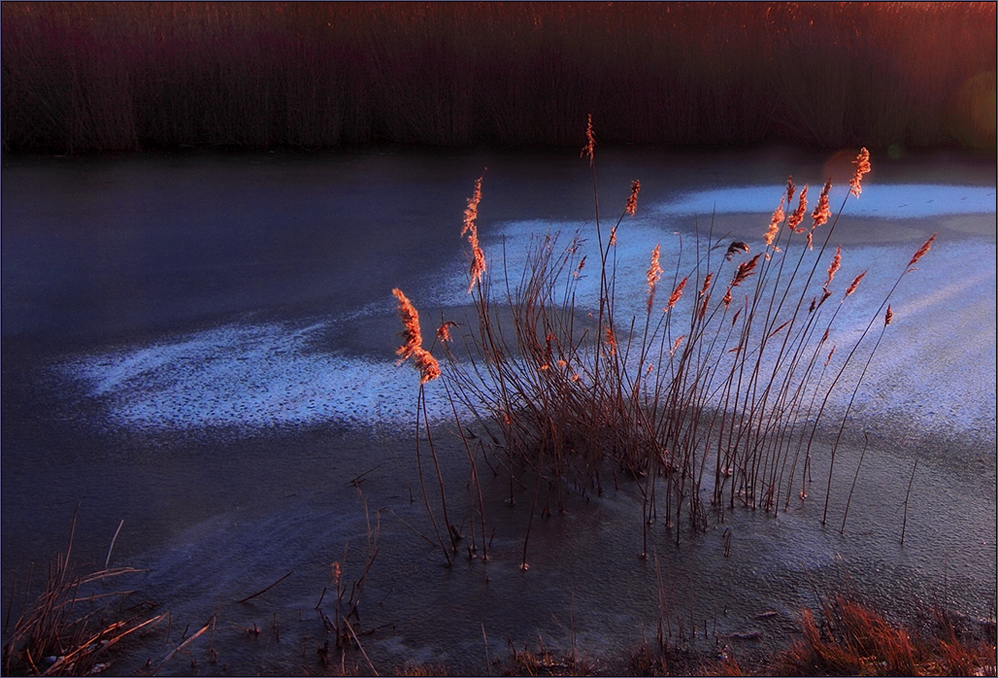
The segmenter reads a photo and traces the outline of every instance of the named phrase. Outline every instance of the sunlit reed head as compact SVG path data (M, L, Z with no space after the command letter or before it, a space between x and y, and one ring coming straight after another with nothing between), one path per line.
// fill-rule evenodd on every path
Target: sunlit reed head
M858 286L860 282L866 274L866 271L864 271L855 278L847 289L844 296L847 297L854 293Z
M826 182L819 197L818 203L812 215L813 223L812 230L826 224L831 215L829 203L829 199L828 195L831 187L831 177Z
M758 254L750 260L740 263L729 287L736 287L752 274L757 264L760 255Z
M596 143L593 131L592 118L592 114L590 113L587 118L586 138L587 142L582 151L581 156L584 157L588 157L591 166L594 161L594 148Z
M908 270L922 258L929 250L938 233L934 233L921 247L914 255L908 264Z
M420 383L424 384L437 378L441 373L438 362L429 352L422 348L422 339L418 312L411 302L400 289L396 288L391 291L398 301L398 311L403 324L403 330L401 334L404 343L395 351L400 356L399 365L411 356L420 375Z
M799 199L798 206L788 219L788 226L797 233L804 231L800 225L804 218L807 208L807 199L808 185L805 185L799 195Z
M640 181L636 180L632 182L630 195L625 206L625 212L629 215L633 216L636 212L637 196L640 189Z
M403 292L396 288L391 291L398 301L398 310L403 326L402 336L403 344L395 351L400 357L400 363L407 359L422 343L422 339L418 312Z
M869 161L870 157L867 149L863 147L857 157L853 162L855 169L853 176L850 181L850 191L852 195L858 198L862 190L861 183L863 175L871 172L871 166Z
M780 204L773 214L767 231L764 237L765 242L767 247L772 247L779 230L780 223L784 220L784 200L782 197Z
M648 294L647 305L649 313L653 303L655 288L663 272L659 262L660 254L660 245L657 244L653 251L649 268L646 274L647 278Z
M745 253L750 253L750 247L747 243L739 241L733 241L726 250L725 256L726 260L731 261L736 254L740 252Z
M828 286L832 281L836 272L837 272L840 267L841 259L841 246L838 246L827 271L827 278L822 288L827 292L828 290Z
M469 273L470 279L468 291L471 292L476 284L480 282L486 270L486 264L484 254L480 247L477 231L477 221L478 207L481 197L481 186L483 177L479 177L475 184L473 196L468 201L468 205L464 213L464 221L461 235L463 236L467 233L469 244L471 248L471 261Z
M440 325L436 333L436 339L442 342L450 342L454 340L450 332L450 327L458 325L453 321L446 321Z
M671 295L667 305L666 310L672 309L682 296L683 291L688 279L684 277L679 283Z

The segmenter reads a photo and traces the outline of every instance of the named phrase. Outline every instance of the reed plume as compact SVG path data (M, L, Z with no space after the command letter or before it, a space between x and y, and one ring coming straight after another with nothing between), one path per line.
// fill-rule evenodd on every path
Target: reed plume
M728 248L725 255L726 260L731 261L734 255L739 252L746 253L750 253L750 247L747 243L739 241L733 241Z
M481 197L481 186L483 177L479 177L475 184L473 196L468 201L468 205L464 213L464 221L461 236L467 234L469 244L471 248L471 261L469 273L470 279L468 290L470 294L476 284L480 282L486 270L486 264L484 254L480 247L477 231L477 221L478 207Z
M450 332L450 327L458 325L453 321L447 321L442 323L438 329L436 335L436 339L442 342L450 342L454 340Z
M700 296L704 296L708 291L710 287L713 276L712 272L706 275L700 291Z
M637 196L640 189L640 181L636 180L632 182L630 195L625 206L625 212L629 215L633 216L636 212Z
M730 285L731 288L736 287L745 280L753 273L760 255L758 254L750 260L740 263Z
M938 233L934 233L922 246L914 255L908 264L906 272L913 270L912 268L929 250Z
M684 277L679 283L671 295L667 305L666 310L672 309L681 297L688 278Z
M827 271L827 278L823 286L823 289L827 294L828 290L828 286L833 279L835 274L840 267L841 257L841 246L837 246L836 251Z
M780 204L773 214L767 231L764 237L765 243L767 247L771 247L779 231L779 225L784 219L784 201L782 197ZM775 248L777 252L780 248ZM791 191L788 187L788 193Z
M403 292L396 288L391 291L398 301L398 311L403 324L401 335L404 343L396 350L396 354L400 356L399 365L414 353L416 349L421 347L422 341L418 312Z
M422 348L422 338L418 312L411 302L400 289L396 288L391 291L398 301L398 310L403 326L402 336L403 344L396 350L396 354L400 356L399 365L409 358L413 358L415 366L420 374L420 383L424 384L439 377L441 373L437 360L426 350Z
M891 323L893 316L891 305L888 305L885 315L885 327Z
M614 333L611 327L607 326L605 328L605 342L608 347L611 356L615 355L617 351L617 341Z
M795 232L803 232L803 228L799 227L806 213L807 207L807 199L808 185L805 185L800 192L798 206L791 215L788 221L788 226Z
M831 177L826 182L819 197L818 203L812 215L813 223L811 231L827 223L831 215L828 196L831 186Z
M673 357L676 351L679 347L686 335L680 335L674 342L670 350L670 358ZM650 369L653 366L649 365Z
M581 157L588 157L590 165L591 167L594 163L594 148L596 143L593 130L592 119L592 114L590 113L587 118L586 138L587 142L582 151Z
M866 271L864 271L855 278L847 289L845 293L844 297L850 296L857 288L860 282L866 274Z
M857 157L853 162L856 168L850 182L850 193L858 199L862 190L861 183L863 175L871 172L870 156L867 149L863 147Z
M663 272L659 262L660 254L660 246L658 243L652 253L651 262L647 274L648 297L647 302L648 313L650 312L653 302L656 285L660 278Z

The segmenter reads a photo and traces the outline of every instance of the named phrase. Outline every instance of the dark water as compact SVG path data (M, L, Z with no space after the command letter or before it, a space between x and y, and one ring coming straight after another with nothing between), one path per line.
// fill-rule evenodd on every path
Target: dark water
M216 672L313 670L326 635L315 608L337 560L350 583L360 576L366 546L377 531L379 548L360 603L364 647L382 672L407 660L445 662L455 671L483 673L486 657L507 656L507 642L567 649L572 638L608 671L664 619L677 642L697 629L697 644L749 653L787 639L800 608L814 603L814 591L846 582L901 615L941 603L977 617L995 615L994 165L991 160L935 155L873 165L893 204L877 203L875 183L867 185L859 207L900 211L915 203L950 202L894 222L873 215L841 225L860 262L896 258L901 266L926 235L939 230L938 264L922 263L923 287L901 298L926 326L887 357L856 413L873 438L843 536L841 500L828 530L819 527L821 495L777 518L737 511L703 537L652 529L653 558L639 561L641 504L625 481L599 499L570 493L568 514L534 522L528 552L529 572L519 570L528 497L508 508L502 479L486 484L487 530L493 531L490 561L458 559L453 569L417 533L432 530L420 505L411 440L415 383L394 367L397 325L389 290L402 286L428 318L459 305L464 260L459 232L465 202L486 167L480 226L487 247L522 247L525 233L559 225L592 225L592 181L588 165L574 154L486 153L196 156L112 159L7 159L2 184L2 569L5 599L31 562L44 563L65 548L74 508L79 505L74 552L83 565L103 565L118 524L111 564L151 568L129 584L137 598L173 615L173 626L197 628L216 612L215 664L201 644L162 673ZM636 237L661 238L688 225L669 205L707 189L715 206L729 187L780 185L792 171L800 185L840 171L837 159L782 151L714 154L611 150L599 158L601 206L616 214L634 178L643 180ZM448 492L461 523L471 526L461 450L442 436ZM178 640L163 632L116 665L124 671L161 659ZM769 208L720 216L736 232L767 223ZM898 545L905 492L914 458L919 464L903 547ZM289 572L294 574L258 599L236 604ZM904 186L956 186L954 192L905 191ZM848 484L855 465L836 471ZM738 639L759 630L759 642ZM962 283L951 275L962 261Z

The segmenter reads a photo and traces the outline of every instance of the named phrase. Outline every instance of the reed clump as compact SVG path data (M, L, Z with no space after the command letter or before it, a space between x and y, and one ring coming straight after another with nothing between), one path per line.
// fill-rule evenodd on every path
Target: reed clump
M602 493L611 479L630 478L643 497L644 556L648 553L647 527L661 521L679 540L682 525L699 532L737 506L775 514L804 499L815 470L812 449L819 431L838 429L828 456L823 525L827 518L836 455L856 397L892 317L888 302L902 280L928 251L935 237L929 239L901 272L864 329L838 337L836 321L842 308L851 302L867 271L860 272L844 290L835 283L845 254L831 245L835 227L848 201L859 195L863 176L871 170L866 148L857 155L849 193L834 216L829 205L830 180L824 185L806 226L808 186L798 191L791 177L760 243L729 242L710 228L693 234L692 254L679 255L665 278L659 246L651 252L641 313L625 312L616 252L624 221L637 211L638 181L613 224L603 223L596 200L595 252L579 233L564 242L558 233L534 237L521 272L486 265L476 222L483 189L479 178L461 232L469 236L469 274L474 320L447 321L441 331L460 335L454 342L441 342L443 386L471 464L479 498L476 453L490 451L508 482L510 504L522 488L531 493L531 521L541 506L563 508L567 491ZM430 381L421 369L417 438L429 442L440 490L440 508L446 517L446 498L423 392ZM583 154L590 162L596 196L595 139L590 121ZM829 402L837 391L848 397L845 412L829 422ZM595 300L585 296L578 286L587 272L599 283ZM445 517L451 542L449 549L436 529L442 551L456 553L456 531ZM522 567L527 567L528 522ZM400 305L404 326L410 325Z

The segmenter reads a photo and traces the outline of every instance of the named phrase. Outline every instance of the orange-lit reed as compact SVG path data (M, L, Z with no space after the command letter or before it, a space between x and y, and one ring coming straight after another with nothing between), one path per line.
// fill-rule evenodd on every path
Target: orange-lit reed
M799 233L803 230L800 226L806 214L807 206L807 201L808 185L805 185L799 195L799 201L797 207L788 220L788 227Z
M482 277L486 270L486 262L484 254L479 244L477 225L478 205L481 199L481 186L483 177L479 177L475 184L473 196L469 199L464 214L464 221L461 236L467 235L469 244L471 248L471 260L469 272L470 279L468 291L472 292L476 284L480 284Z
M638 191L640 190L640 181L636 180L632 182L630 195L625 206L625 212L629 215L633 216L636 212Z
M647 283L647 308L650 313L653 302L656 285L662 275L663 270L660 265L660 245L657 244L652 253L651 262L646 275Z
M853 196L859 198L862 190L861 183L863 176L871 171L870 156L868 151L865 147L861 149L859 154L853 162L855 166L855 170L850 182L850 191Z
M829 203L829 193L831 186L831 177L826 182L819 196L818 203L812 215L813 222L812 231L817 228L827 223L831 215Z
M397 349L396 354L400 356L398 364L400 364L412 356L415 366L420 374L420 383L424 384L439 377L441 373L438 361L426 350L422 346L422 338L418 312L411 302L400 289L396 288L391 291L398 301L398 312L403 325L401 335L404 343Z

